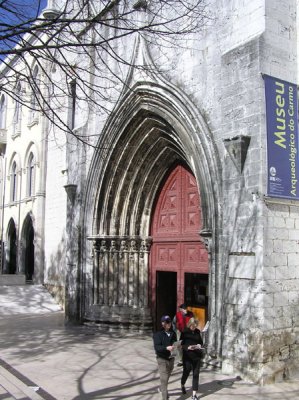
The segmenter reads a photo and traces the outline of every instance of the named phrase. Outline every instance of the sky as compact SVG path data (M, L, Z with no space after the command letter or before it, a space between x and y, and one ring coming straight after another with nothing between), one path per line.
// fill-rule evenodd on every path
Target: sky
M0 52L3 54L0 54L0 59L3 59L5 56L4 52L11 47L14 47L15 43L19 40L18 31L18 26L25 26L30 24L27 22L37 17L46 6L47 4L47 0L0 0Z
M2 28L5 23L11 23L22 19L24 20L29 18L40 14L41 10L45 8L47 4L47 0L0 0L0 28Z

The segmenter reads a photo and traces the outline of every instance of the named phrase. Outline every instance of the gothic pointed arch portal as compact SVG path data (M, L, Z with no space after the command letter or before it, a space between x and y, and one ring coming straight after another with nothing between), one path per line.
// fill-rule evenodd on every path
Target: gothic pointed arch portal
M179 304L186 303L198 317L202 326L206 322L208 311L208 274L209 270L208 253L199 235L202 228L202 215L200 195L194 175L184 166L178 164L171 170L159 193L152 220L151 229L152 244L150 255L150 277L152 313L158 329L161 316L167 314L174 315Z
M204 239L208 248L216 246L214 240L218 222L218 202L220 186L217 151L203 118L184 95L172 92L170 86L166 88L152 83L148 84L139 84L125 95L105 127L97 146L98 150L94 156L87 181L87 189L85 194L83 223L86 237L86 245L82 254L84 291L82 295L84 302L81 309L83 319L141 329L152 328L152 322L155 317L153 309L149 260L153 244L151 228L156 202L165 179L176 165L184 166L190 173L200 192L201 215L196 234L196 240ZM215 271L215 263L209 269ZM211 257L214 263L217 257ZM177 299L183 296L181 291ZM214 299L215 294L210 292Z

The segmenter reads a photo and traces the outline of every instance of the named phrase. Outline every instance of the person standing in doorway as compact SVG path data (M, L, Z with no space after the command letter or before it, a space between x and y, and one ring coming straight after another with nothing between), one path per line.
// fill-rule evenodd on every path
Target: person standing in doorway
M185 303L184 303L179 306L179 307L174 318L173 319L173 328L176 333L178 338L179 338L181 334L186 328L188 321L193 317L193 313L192 312L187 310L187 307ZM183 364L183 355L182 348L178 348L179 361L177 365L178 366L182 366Z
M169 398L167 389L170 376L173 370L175 357L171 353L174 349L173 343L177 341L177 337L176 333L172 329L172 322L171 318L167 314L161 318L162 329L159 331L154 333L153 338L154 345L160 378L160 390L163 400L167 400Z
M185 384L188 378L191 371L193 372L192 381L192 400L198 400L197 394L199 383L200 364L204 354L203 342L200 330L198 328L198 322L195 318L191 318L187 324L187 328L183 331L180 338L183 351L183 371L181 379L181 389L183 394L186 394Z

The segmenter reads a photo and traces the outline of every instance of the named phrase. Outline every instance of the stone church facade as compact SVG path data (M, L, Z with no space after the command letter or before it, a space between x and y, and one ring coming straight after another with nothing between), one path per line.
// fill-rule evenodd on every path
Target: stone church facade
M118 93L117 101L106 115L88 111L77 105L74 133L89 138L91 145L82 144L72 137L65 139L57 127L48 125L42 116L36 128L36 141L24 133L18 139L9 133L9 111L6 115L7 140L3 145L3 156L12 170L14 157L19 157L22 175L28 162L31 146L35 149L34 158L41 189L33 195L35 201L26 202L26 195L21 193L18 201L12 202L8 193L11 174L2 172L3 188L6 192L2 206L2 239L9 255L11 237L9 224L16 219L34 231L34 271L28 267L33 282L45 284L64 304L67 320L94 322L112 328L149 331L156 326L162 313L173 314L180 303L185 302L200 316L202 324L210 320L207 339L209 350L215 354L223 372L239 374L244 378L263 383L298 377L299 332L299 209L297 200L276 198L267 194L267 134L264 74L293 83L298 82L297 45L297 1L255 0L250 2L210 0L207 5L211 18L198 36L190 34L189 42L192 46L166 48L153 45L137 35L122 43L124 51L143 68L123 67L125 85ZM14 273L24 272L24 254L18 246ZM68 121L72 111L67 97L60 115ZM22 242L22 229L18 227L14 237L17 244ZM18 151L15 146L16 140L23 141Z

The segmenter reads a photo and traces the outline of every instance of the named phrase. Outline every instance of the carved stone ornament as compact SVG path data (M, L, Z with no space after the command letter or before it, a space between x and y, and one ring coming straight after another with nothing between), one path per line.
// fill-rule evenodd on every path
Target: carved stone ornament
M64 185L65 190L70 201L73 206L75 200L77 188L77 185L75 184L66 184L68 185Z
M225 139L224 142L225 147L230 157L233 162L239 173L242 173L246 159L248 150L250 143L250 137L241 135L230 139Z
M203 243L205 246L207 251L210 252L210 250L212 239L212 232L209 230L205 229L201 231L200 230L200 235Z

